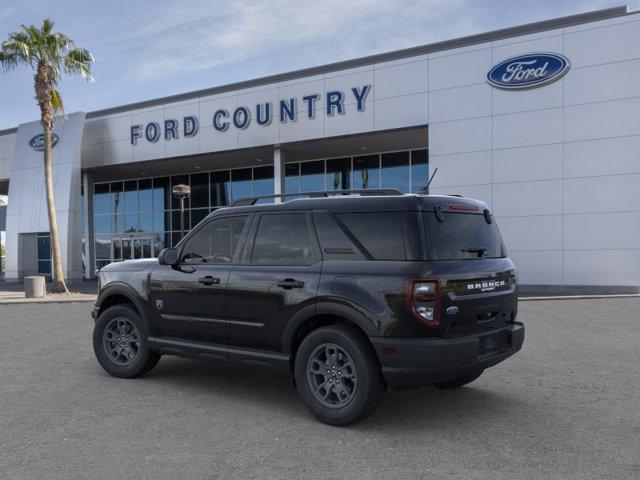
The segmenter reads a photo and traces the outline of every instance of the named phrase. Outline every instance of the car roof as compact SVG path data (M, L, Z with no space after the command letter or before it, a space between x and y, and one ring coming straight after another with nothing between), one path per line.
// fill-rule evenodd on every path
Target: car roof
M216 216L226 214L275 211L273 212L294 211L327 210L339 213L348 213L398 211L433 210L437 206L443 211L464 211L460 206L471 207L465 211L472 213L481 213L488 208L486 204L478 200L457 196L429 195L405 194L403 195L391 195L369 196L339 195L317 198L297 198L280 203L276 203L222 207L213 212L208 216Z

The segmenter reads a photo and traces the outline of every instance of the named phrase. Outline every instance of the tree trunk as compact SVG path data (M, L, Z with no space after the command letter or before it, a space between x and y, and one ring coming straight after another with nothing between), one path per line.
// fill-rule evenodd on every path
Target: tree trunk
M44 155L44 165L47 205L52 251L52 267L53 281L52 292L57 293L69 293L63 274L56 214L53 191L51 152L51 138L52 130L50 126L44 125L45 146Z

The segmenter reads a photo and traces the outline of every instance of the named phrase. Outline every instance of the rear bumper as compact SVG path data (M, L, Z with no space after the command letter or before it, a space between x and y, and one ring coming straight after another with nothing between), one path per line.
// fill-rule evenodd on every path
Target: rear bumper
M505 327L480 334L454 338L404 338L370 337L381 365L383 375L388 385L397 390L405 390L453 380L465 375L496 365L521 349L524 339L524 325L520 323L512 323ZM482 337L499 333L505 341L502 348L495 353L481 354Z

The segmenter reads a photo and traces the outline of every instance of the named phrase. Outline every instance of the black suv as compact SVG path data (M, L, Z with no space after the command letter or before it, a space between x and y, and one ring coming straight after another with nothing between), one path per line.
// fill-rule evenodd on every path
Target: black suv
M318 193L281 203L261 204L262 198L243 199L210 214L172 249L164 249L157 260L141 260L110 264L100 271L99 295L93 311L95 322L93 345L99 363L111 376L130 378L151 371L163 354L218 361L228 365L291 375L304 404L320 421L341 426L366 417L375 409L388 385L399 390L430 385L443 388L456 388L476 380L486 368L497 364L522 348L525 327L517 321L517 277L513 263L507 256L496 224L485 203L456 196L404 195L392 190L364 191L360 196Z

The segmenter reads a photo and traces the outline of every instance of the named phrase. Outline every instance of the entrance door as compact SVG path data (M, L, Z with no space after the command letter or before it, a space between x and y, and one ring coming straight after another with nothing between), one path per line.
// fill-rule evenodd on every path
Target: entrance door
M112 239L111 254L114 262L135 259L154 258L158 252L154 252L154 246L153 237L150 235L135 235L133 236L127 236L115 237Z

